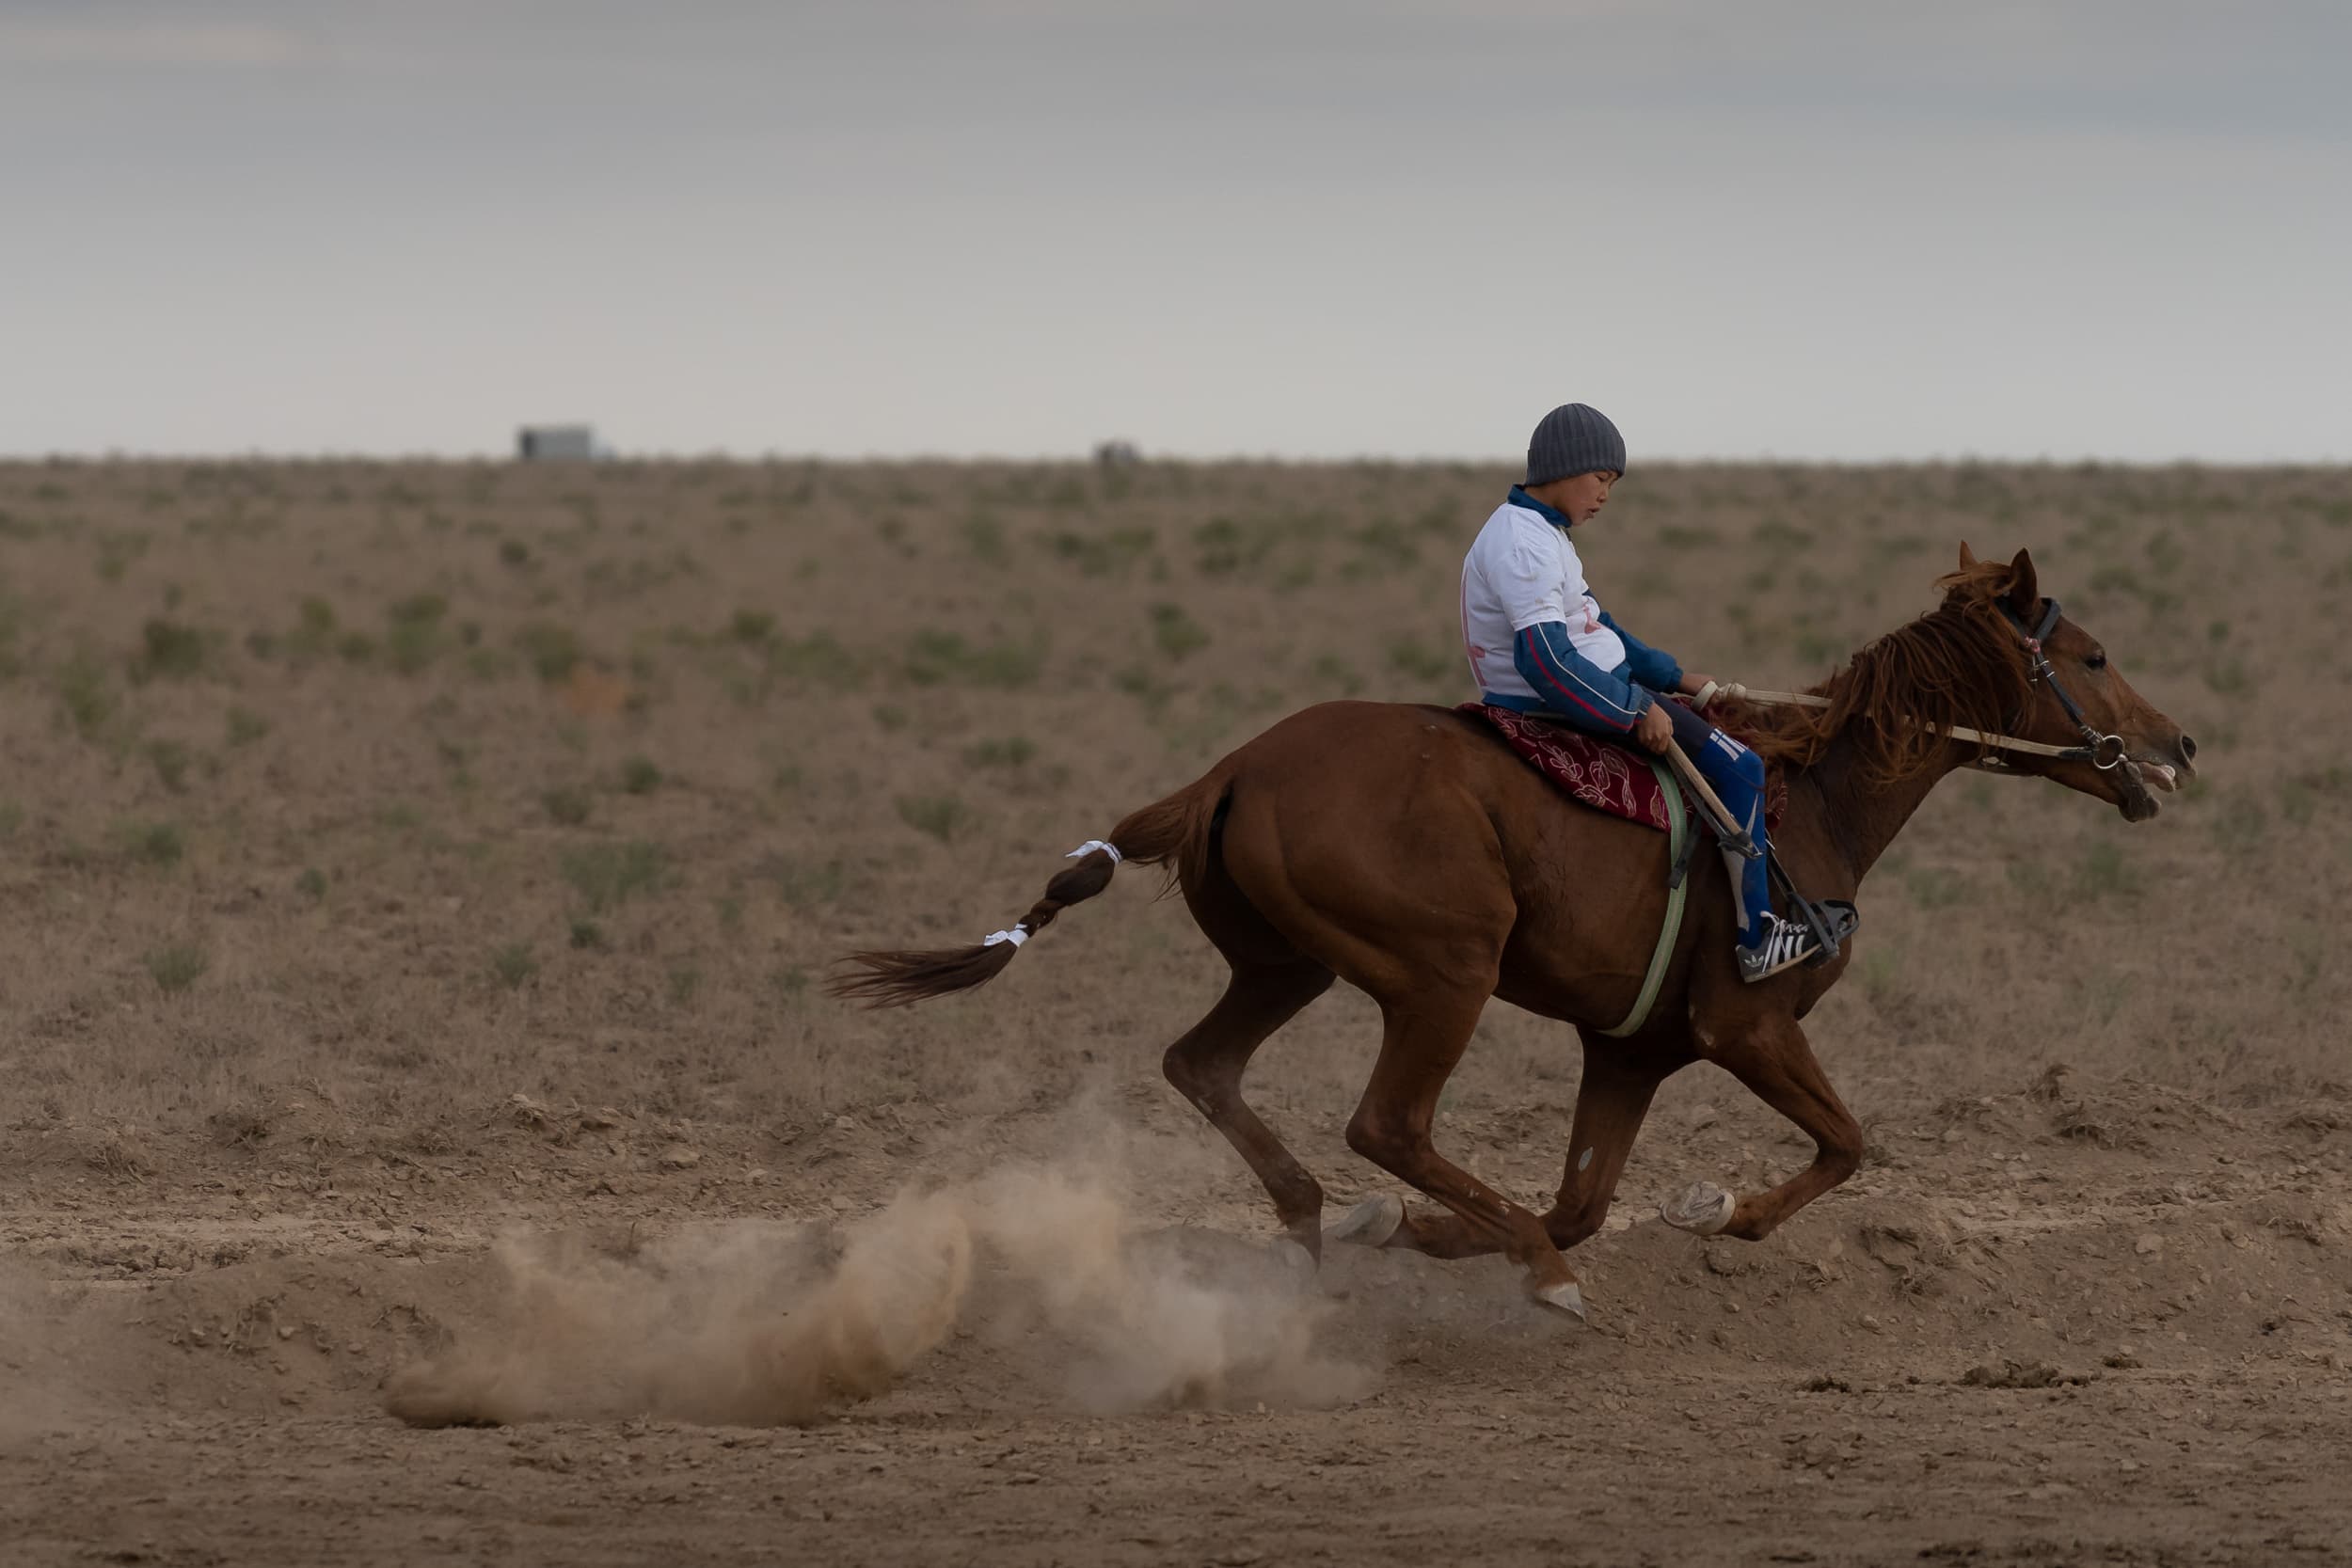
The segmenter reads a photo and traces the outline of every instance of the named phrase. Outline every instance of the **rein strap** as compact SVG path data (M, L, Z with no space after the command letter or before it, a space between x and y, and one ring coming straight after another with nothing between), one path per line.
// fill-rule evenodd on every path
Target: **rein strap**
M2042 646L2063 613L2057 598L2043 599L2045 610L2038 626L2028 627L2005 602L2000 608L2004 616L2019 634L2029 662L2030 683L2045 684L2083 736L2083 744L2067 748L1958 726L1948 728L1949 738L1988 748L2067 760L2088 761L2104 772L2128 763L2126 745L2120 736L2100 734L2058 679ZM1830 708L1831 699L1814 694L1748 689L1740 683L1708 683L1693 699L1701 711L1718 694L1759 703ZM1999 767L1999 758L1983 757L1970 766ZM1932 729L1937 726L1914 719L1911 722ZM2137 777L2137 767L2126 768Z
M1737 682L1712 683L1692 700L1702 710L1715 696L1764 704L1829 708L1832 700L1816 694L1753 689ZM1953 739L1983 746L2058 758L2090 760L2084 747L2064 747L2006 736L1993 735L1964 726L1953 726L1948 733Z

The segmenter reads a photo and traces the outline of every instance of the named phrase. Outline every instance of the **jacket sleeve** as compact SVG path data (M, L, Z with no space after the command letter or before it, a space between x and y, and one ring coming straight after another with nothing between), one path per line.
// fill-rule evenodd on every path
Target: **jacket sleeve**
M1577 726L1613 735L1628 733L1655 701L1651 694L1636 684L1602 669L1574 651L1565 622L1552 621L1523 627L1514 636L1514 665L1546 707L1572 721Z
M1647 645L1613 620L1606 610L1599 617L1602 623L1615 632L1627 647L1632 679L1640 685L1657 691L1672 692L1679 685L1683 672L1677 660L1665 652Z

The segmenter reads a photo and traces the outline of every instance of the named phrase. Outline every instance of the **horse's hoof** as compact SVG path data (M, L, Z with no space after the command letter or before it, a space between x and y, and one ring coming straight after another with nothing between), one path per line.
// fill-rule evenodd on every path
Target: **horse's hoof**
M1661 1204L1661 1218L1670 1226L1700 1235L1711 1235L1721 1232L1729 1223L1738 1201L1733 1195L1708 1181L1696 1181L1677 1197L1669 1198Z
M1285 1273L1305 1278L1312 1278L1319 1271L1318 1261L1307 1246L1293 1237L1285 1236L1272 1241L1268 1249L1270 1257Z
M1406 1209L1401 1198L1391 1193L1383 1193L1362 1199L1336 1224L1324 1231L1325 1241L1378 1248L1386 1244L1402 1226Z
M1578 1282L1568 1281L1534 1289L1530 1291L1531 1298L1536 1305L1570 1318L1581 1324L1586 1322L1586 1311Z

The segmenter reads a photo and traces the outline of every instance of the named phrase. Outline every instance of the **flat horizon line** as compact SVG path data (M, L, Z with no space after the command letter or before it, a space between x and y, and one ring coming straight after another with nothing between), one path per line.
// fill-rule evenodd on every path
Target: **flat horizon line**
M591 458L523 459L506 451L0 451L0 466L23 467L120 464L516 465L564 467L691 465L880 467L1106 466L1091 452L874 453L657 450L612 451ZM1849 456L1756 454L1662 454L1635 462L1629 472L1649 467L1765 467L1924 468L1967 467L2262 469L2352 467L2352 456L2268 456L2258 458L2216 458L2192 454L2166 457L1958 452L1916 455ZM1133 461L1140 467L1438 467L1512 468L1523 461L1517 455L1203 453L1142 451Z

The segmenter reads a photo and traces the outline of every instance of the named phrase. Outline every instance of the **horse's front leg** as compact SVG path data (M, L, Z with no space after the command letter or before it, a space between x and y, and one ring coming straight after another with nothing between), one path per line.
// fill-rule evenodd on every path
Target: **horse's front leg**
M1625 1046L1611 1040L1597 1053L1588 1041L1563 1179L1553 1205L1541 1220L1554 1246L1565 1249L1596 1233L1605 1218L1630 1151L1663 1071L1620 1060ZM1446 1212L1408 1212L1393 1194L1380 1194L1362 1201L1327 1233L1326 1239L1415 1251L1442 1259L1460 1259L1502 1250L1494 1233Z
M1472 1234L1484 1233L1487 1250L1501 1250L1526 1270L1525 1286L1534 1303L1581 1320L1585 1313L1576 1276L1536 1216L1438 1153L1431 1136L1437 1101L1468 1041L1491 984L1479 990L1430 988L1416 995L1380 998L1385 1026L1383 1044L1365 1092L1346 1130L1350 1148L1448 1208Z
M1701 1181L1661 1205L1661 1215L1669 1224L1700 1234L1721 1234L1759 1241L1803 1207L1851 1176L1861 1164L1863 1131L1831 1086L1795 1019L1782 1014L1743 1020L1740 1026L1711 1039L1704 1026L1698 1031L1702 1055L1727 1069L1756 1095L1813 1138L1818 1152L1805 1169L1768 1191L1739 1199L1711 1182Z

